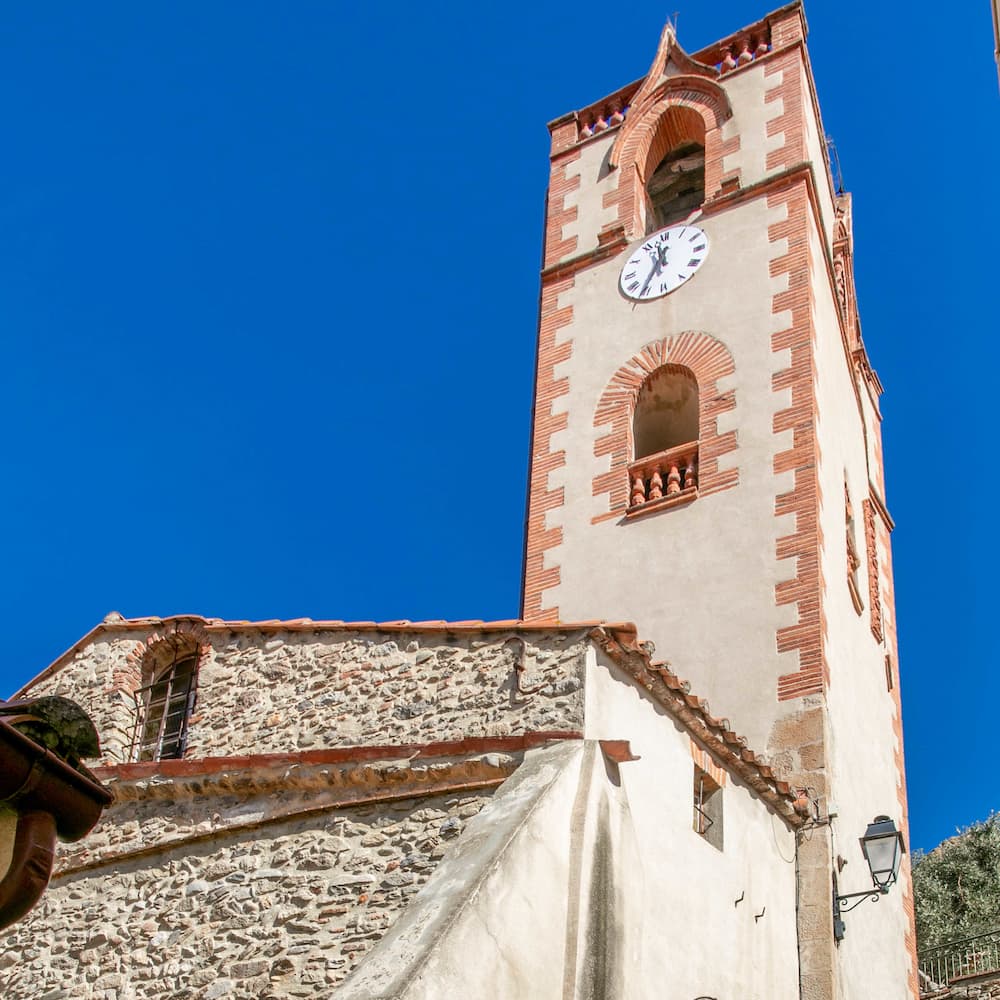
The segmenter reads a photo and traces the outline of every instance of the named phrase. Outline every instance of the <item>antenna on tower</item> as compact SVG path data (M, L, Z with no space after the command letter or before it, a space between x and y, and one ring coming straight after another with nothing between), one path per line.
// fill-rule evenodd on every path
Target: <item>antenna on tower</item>
M829 163L835 184L837 194L840 195L844 194L844 187L841 166L837 149L834 141L831 136L826 135L826 143Z

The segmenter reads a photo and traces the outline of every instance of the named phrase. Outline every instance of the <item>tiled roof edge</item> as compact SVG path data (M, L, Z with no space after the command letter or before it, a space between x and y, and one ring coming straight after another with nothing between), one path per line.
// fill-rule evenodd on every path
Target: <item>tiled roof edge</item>
M599 647L673 716L723 766L735 773L790 824L798 826L807 820L809 804L795 795L788 783L778 778L761 756L747 747L746 740L733 731L728 720L712 716L707 701L690 693L690 684L678 677L663 663L653 662L649 648L638 640L634 626L622 631L612 624L593 627L590 634Z

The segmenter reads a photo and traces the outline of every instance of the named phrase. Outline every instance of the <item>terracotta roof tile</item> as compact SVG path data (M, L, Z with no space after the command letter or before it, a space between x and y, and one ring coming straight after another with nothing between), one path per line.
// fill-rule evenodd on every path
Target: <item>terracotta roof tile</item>
M722 765L734 771L791 823L800 823L805 819L794 807L795 800L787 783L777 779L764 760L747 747L745 739L733 732L729 720L712 717L707 701L691 693L691 684L675 675L665 663L651 661L652 646L639 640L634 623L588 620L576 622L503 620L423 621L394 620L386 622L297 619L229 620L192 615L161 617L126 618L108 616L20 690L19 695L60 667L71 656L99 634L132 631L194 623L206 632L256 629L272 631L342 631L456 633L577 631L585 629L609 656L674 716Z

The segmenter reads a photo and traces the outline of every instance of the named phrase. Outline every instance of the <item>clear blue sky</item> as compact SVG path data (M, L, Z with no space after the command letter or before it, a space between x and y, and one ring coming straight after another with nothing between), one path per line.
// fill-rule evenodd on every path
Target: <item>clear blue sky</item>
M566 4L381 4L227 2L147 4L19 4L5 9L1 77L5 153L0 164L0 299L5 351L0 372L6 466L0 508L8 631L0 678L7 693L37 672L114 608L129 616L191 612L220 617L497 618L516 616L549 119L594 100L646 72L665 16L680 8L680 41L692 51L760 17L778 3ZM1000 113L988 0L933 6L814 1L807 8L812 58L825 120L855 199L857 282L866 341L883 383L889 506L898 524L894 540L913 844L925 848L1000 805L994 757L996 555L994 397Z

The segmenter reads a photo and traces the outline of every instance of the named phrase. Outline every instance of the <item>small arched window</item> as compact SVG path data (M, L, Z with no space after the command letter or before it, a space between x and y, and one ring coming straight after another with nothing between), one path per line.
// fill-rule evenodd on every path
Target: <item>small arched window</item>
M700 115L688 108L674 107L667 110L661 123L658 139L665 151L646 180L646 233L683 221L703 204L705 197L705 126Z
M629 468L631 487L631 509L678 498L689 499L696 495L699 427L699 397L697 381L691 371L681 366L668 364L657 369L646 378L637 394L633 416L633 461Z
M138 761L147 761L179 758L183 756L186 744L188 721L194 701L199 653L198 644L181 641L167 641L151 649L148 670L149 682L136 693L137 717L132 759Z
M634 458L639 459L681 445L698 441L698 390L696 380L689 370L680 366L667 365L656 370L643 382L637 397L633 420Z

